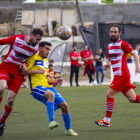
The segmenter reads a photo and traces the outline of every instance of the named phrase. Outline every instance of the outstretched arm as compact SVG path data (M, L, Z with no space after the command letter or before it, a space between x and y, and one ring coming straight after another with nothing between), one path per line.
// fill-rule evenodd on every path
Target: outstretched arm
M7 44L11 45L14 44L16 37L17 36L10 36L10 37L2 39L0 39L0 45L4 45Z

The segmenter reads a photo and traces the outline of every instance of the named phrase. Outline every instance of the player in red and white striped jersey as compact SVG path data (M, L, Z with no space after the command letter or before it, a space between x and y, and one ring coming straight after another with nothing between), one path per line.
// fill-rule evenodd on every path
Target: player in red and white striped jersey
M34 29L29 36L21 35L17 35L9 37L4 39L0 39L0 45L10 44L10 48L7 54L5 55L4 60L0 65L0 102L1 104L3 92L6 88L8 82L8 88L9 90L8 95L7 102L5 105L5 109L3 114L0 118L0 136L2 136L4 131L6 118L10 115L13 106L14 100L23 81L24 81L24 77L25 76L21 75L21 70L24 69L24 63L29 57L33 55L38 51L38 47L37 45L41 40L43 36L43 34L42 30L38 29Z
M126 42L121 40L120 38L121 30L120 26L116 24L114 24L110 26L110 40L113 42L108 45L108 60L107 65L104 65L104 69L106 70L110 65L112 66L114 78L106 95L107 99L106 104L106 114L105 118L100 120L101 121L95 121L96 124L100 126L106 127L110 126L110 121L111 117L115 104L114 97L118 92L122 92L125 97L132 103L140 103L140 95L135 95L134 90L132 90L136 87L134 85L130 83L130 75L129 70L127 64L127 54L129 53L134 56L135 63L136 67L136 72L140 73L139 63L139 59L138 56L131 46Z

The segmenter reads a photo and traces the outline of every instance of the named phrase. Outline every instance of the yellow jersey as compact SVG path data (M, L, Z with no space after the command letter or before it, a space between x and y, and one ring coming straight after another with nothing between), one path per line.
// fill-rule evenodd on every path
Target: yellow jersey
M29 76L30 92L31 90L30 94L31 94L32 90L33 89L37 86L51 87L47 81L47 78L46 78L49 74L48 61L45 57L44 59L42 58L37 54L36 54L32 56L27 60L26 64L27 62L27 69L30 70L35 70L44 69L45 71L45 73L41 74L37 73Z

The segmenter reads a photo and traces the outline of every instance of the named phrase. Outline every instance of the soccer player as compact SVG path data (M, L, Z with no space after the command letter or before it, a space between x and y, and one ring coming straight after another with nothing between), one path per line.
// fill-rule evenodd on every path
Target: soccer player
M111 117L115 104L114 97L118 92L122 92L125 97L132 103L140 103L140 95L135 95L134 90L132 90L136 87L130 83L130 75L129 70L127 64L127 54L129 53L133 55L134 57L136 67L135 71L139 73L140 73L139 63L139 59L138 56L131 46L126 42L120 39L121 31L120 25L114 24L110 26L110 40L113 42L108 45L108 60L106 65L104 65L104 69L106 70L110 65L112 65L113 72L114 78L106 95L107 99L106 104L106 114L105 118L95 122L97 125L105 127L109 127L110 125L110 121ZM111 64L110 63L111 61Z
M84 47L84 50L80 52L81 60L84 61L85 68L84 69L84 74L85 76L86 72L89 78L89 86L93 85L91 84L93 83L94 85L94 79L92 77L92 73L94 76L95 71L95 67L93 63L93 60L94 58L91 51L87 49L89 48L88 47L86 44Z
M79 135L71 129L71 117L68 106L64 99L60 94L59 92L58 92L49 85L48 83L56 83L62 84L63 80L63 79L58 78L56 79L52 79L47 75L49 75L48 70L49 72L48 65L48 60L46 59L51 49L51 43L44 41L43 41L39 43L39 54L36 54L31 57L27 60L27 70L23 70L22 73L24 75L29 75L30 87L31 93L33 97L46 105L48 113L49 121L49 129L54 129L52 128L58 127L59 124L54 121L54 111L61 107L63 119L65 123L65 124L66 132L65 130L66 135L75 135L73 136Z
M17 35L9 37L4 39L0 39L0 45L9 44L10 46L10 48L8 52L4 58L4 60L0 65L0 103L2 100L2 96L6 87L8 82L8 88L9 90L8 95L7 102L5 105L4 113L3 114L0 118L0 136L2 136L4 131L6 118L9 116L12 110L14 101L19 89L21 85L24 80L24 76L22 75L21 74L21 69L24 69L24 67L23 63L31 56L35 54L38 50L38 46L36 46L40 41L42 38L43 34L42 30L38 29L34 29L31 33L31 34L27 36L23 35Z
M77 46L75 45L72 46L72 52L71 50L70 54L71 68L70 66L71 70L70 75L70 86L73 86L72 81L73 75L75 72L75 78L76 86L79 86L78 82L79 70L79 62L78 62L80 58L81 60L81 58L78 52L77 51Z

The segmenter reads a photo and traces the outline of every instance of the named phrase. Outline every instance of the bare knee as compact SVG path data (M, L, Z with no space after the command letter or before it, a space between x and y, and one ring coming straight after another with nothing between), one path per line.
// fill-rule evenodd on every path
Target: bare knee
M68 104L65 102L64 102L59 105L62 110L62 111L64 114L68 114L69 112Z
M127 99L131 102L129 103L135 103L136 102L136 98L129 98Z
M55 98L55 94L49 90L47 90L44 95L45 97L48 101L49 103L50 101L53 102Z

